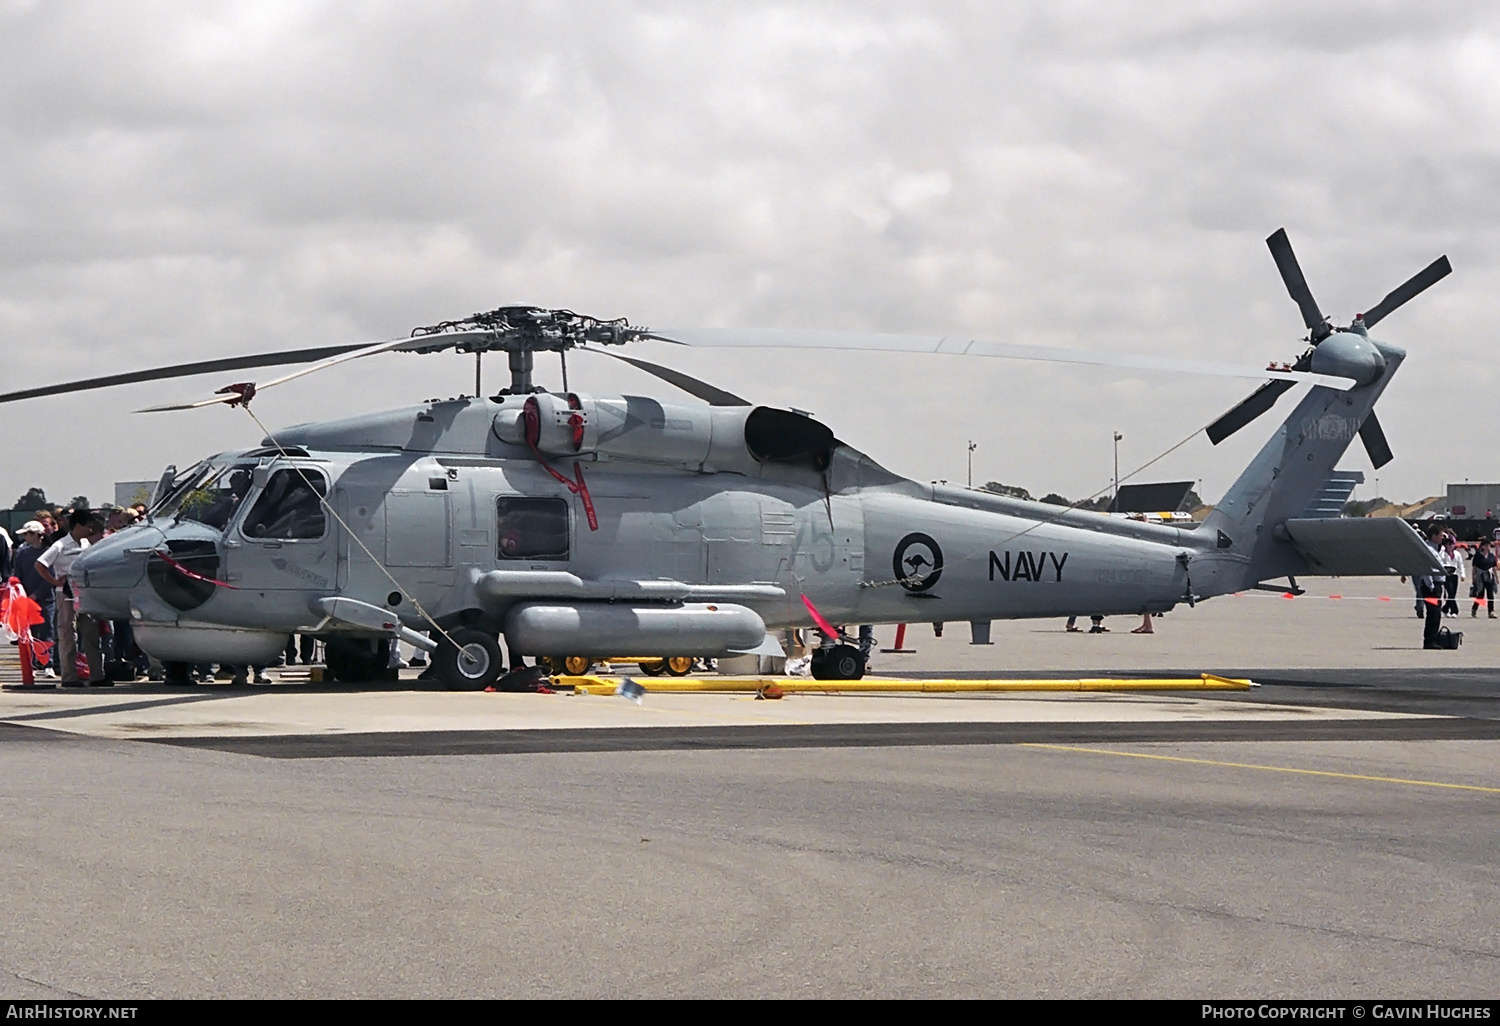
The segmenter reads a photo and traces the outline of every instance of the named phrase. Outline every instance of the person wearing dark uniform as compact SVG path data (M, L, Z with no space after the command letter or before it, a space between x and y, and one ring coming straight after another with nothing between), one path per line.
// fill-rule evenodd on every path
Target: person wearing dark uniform
M1489 618L1496 618L1495 603L1497 580L1496 574L1497 560L1490 541L1487 539L1479 541L1477 550L1471 561L1472 577L1471 592L1472 602L1471 617L1476 617L1482 601L1485 604Z
M1442 606L1447 578L1446 572L1440 570L1437 574L1414 578L1417 586L1419 601L1423 604L1425 618L1423 640L1425 649L1442 648L1438 640L1442 616ZM1441 548L1444 531L1434 528L1428 543L1434 563L1442 564Z

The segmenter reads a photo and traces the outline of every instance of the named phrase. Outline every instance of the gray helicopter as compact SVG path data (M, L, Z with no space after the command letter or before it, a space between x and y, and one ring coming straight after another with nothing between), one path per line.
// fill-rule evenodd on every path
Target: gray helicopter
M261 445L163 474L147 522L104 539L73 564L84 613L131 620L140 647L168 664L270 662L294 632L322 637L330 670L340 681L372 680L384 667L393 637L432 653L439 678L454 690L506 686L526 658L782 653L773 631L815 627L823 637L811 667L819 679L858 679L866 666L844 625L969 622L974 643L987 643L994 619L1159 612L1285 577L1294 591L1297 576L1438 572L1431 551L1404 521L1323 519L1309 509L1357 434L1377 468L1392 456L1372 409L1406 355L1366 331L1451 270L1442 257L1344 328L1333 328L1313 299L1282 230L1267 241L1310 333L1297 361L1259 369L947 339L802 331L652 330L563 311L514 306L418 330L403 340L207 361L13 393L0 401L208 372L299 363L312 365L262 385L235 383L203 401L153 409L249 404L257 391L336 364L385 352L457 350L476 354L476 395L268 432ZM601 351L643 338L700 346L779 346L942 352L1234 374L1266 382L1208 430L1215 444L1257 418L1299 381L1313 386L1201 525L1152 524L903 478L838 439L828 426L797 412L760 406L668 367L618 356L692 394L699 402L538 390L531 381L537 351L566 352L584 345ZM507 352L511 385L491 397L479 396L477 361L485 351Z

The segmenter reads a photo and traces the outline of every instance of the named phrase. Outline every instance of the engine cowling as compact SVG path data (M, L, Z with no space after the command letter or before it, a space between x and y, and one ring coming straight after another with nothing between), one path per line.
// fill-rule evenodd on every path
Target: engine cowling
M575 393L556 394L544 393L528 397L519 410L506 410L495 417L494 432L504 442L531 447L547 457L562 458L594 454L677 465L707 462L715 439L715 411L708 407L665 403L649 397L615 395L597 396ZM744 411L731 411L743 419Z
M527 446L545 457L562 459L592 455L661 464L751 472L764 464L796 464L824 470L836 441L830 429L806 415L765 407L711 407L698 404L674 404L643 396L538 393L495 415L493 433L507 444Z

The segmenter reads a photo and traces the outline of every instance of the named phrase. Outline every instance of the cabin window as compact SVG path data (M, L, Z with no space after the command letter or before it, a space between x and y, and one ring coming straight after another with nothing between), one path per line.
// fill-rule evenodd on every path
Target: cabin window
M497 500L498 559L534 559L567 560L569 556L569 504L564 498L502 497Z
M326 483L321 473L314 470L280 469L273 474L242 525L241 532L245 537L255 539L298 540L319 539L325 534L326 523L322 500L326 492Z

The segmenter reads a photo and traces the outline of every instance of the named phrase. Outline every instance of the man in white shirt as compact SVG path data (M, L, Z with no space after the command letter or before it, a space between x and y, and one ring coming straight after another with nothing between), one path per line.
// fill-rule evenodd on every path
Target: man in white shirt
M77 670L77 601L69 579L72 563L89 545L88 537L94 530L93 513L86 509L74 511L68 518L68 533L52 544L36 561L36 571L55 588L56 599L55 616L56 657L55 664L61 677L60 684L65 687L79 687L96 680L102 682L104 678L102 662L97 668L90 664L90 681L80 680ZM98 649L96 644L88 648Z

